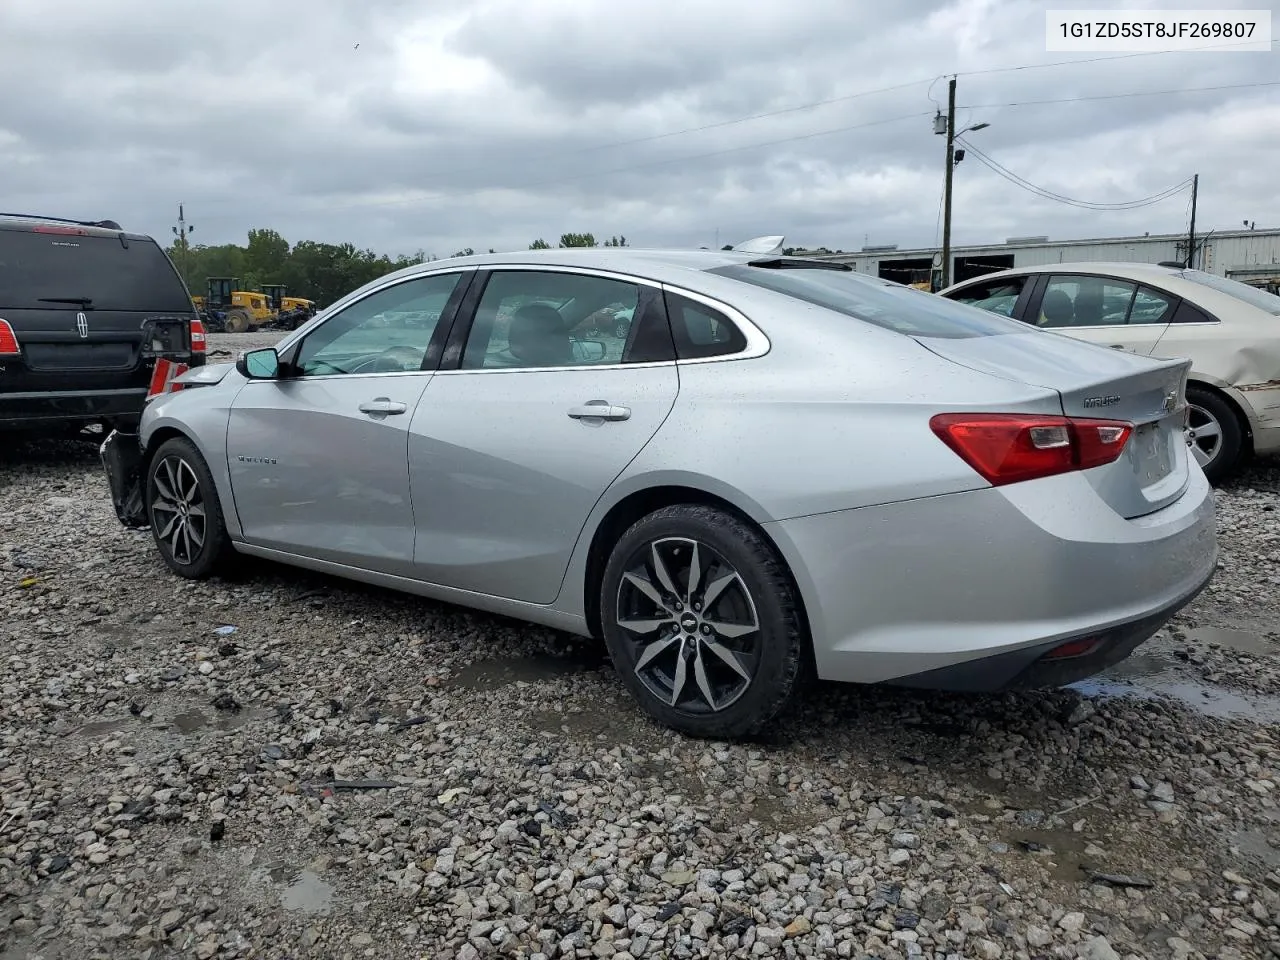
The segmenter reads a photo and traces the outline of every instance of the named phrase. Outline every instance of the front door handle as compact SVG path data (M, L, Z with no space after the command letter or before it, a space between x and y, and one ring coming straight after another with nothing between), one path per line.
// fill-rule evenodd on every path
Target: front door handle
M407 404L384 397L380 397L373 400L364 402L359 405L359 410L364 413L376 417L401 414L407 412Z
M582 405L571 408L568 412L568 416L575 419L599 419L615 421L620 421L629 419L631 412L628 407L610 404L607 400L594 400Z

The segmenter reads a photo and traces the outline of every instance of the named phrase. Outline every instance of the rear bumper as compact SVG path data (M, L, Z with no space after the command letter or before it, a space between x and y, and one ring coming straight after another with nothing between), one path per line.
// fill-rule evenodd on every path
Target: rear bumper
M1196 469L1179 500L1152 515L1125 521L1101 500L1083 474L778 522L766 525L794 572L807 608L819 676L837 681L894 683L973 690L1073 682L1125 657L1203 589L1216 568L1217 552L1212 491L1202 472ZM1042 656L1063 643L1084 638L1100 638L1098 646L1077 660L1041 661Z
M68 390L0 393L0 429L26 429L103 420L118 421L135 427L141 415L147 394L146 385L138 388L126 388L83 391Z

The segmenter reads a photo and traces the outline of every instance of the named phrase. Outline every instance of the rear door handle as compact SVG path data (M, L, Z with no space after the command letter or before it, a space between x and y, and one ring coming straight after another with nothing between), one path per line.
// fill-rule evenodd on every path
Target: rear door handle
M359 405L359 411L372 416L381 416L402 414L407 411L407 404L391 400L385 397L381 397L373 400L364 402Z
M568 412L568 416L575 419L599 419L615 421L620 421L629 419L631 412L628 407L610 404L608 401L594 400L582 405L571 408Z

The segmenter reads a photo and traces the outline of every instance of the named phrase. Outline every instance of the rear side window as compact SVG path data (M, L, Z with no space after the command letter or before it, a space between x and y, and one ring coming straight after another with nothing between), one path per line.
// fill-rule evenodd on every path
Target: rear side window
M744 351L747 344L745 334L722 313L705 305L677 294L667 292L665 298L678 359L695 359L730 355Z
M1183 323L1217 323L1216 319L1184 299L1179 305L1170 322L1176 324Z
M117 236L103 237L0 229L0 307L8 309L67 309L76 305L64 301L87 299L92 309L175 314L191 314L193 307L186 290L167 256L153 241L128 239L126 248Z
M849 272L824 269L770 269L742 264L716 268L709 271L805 301L904 335L931 338L958 339L1007 334L1027 333L1024 325L980 308L954 302L946 298L902 285Z

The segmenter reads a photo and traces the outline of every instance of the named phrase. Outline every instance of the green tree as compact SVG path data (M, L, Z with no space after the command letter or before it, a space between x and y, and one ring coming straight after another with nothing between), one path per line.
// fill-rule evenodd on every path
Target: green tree
M610 240L605 242L602 246L609 247L623 247L627 246L626 239L625 237L621 237L613 236Z
M474 249L468 247L463 250L452 253L452 257L459 257L470 256L474 254Z
M282 281L277 279L283 275L290 251L289 243L277 232L271 229L251 229L248 233L248 242L244 256L245 283L255 288L262 283L277 283Z
M593 234L589 233L567 233L560 236L559 246L562 248L575 248L596 247L597 243Z
M550 245L543 239L539 238L529 245L529 250L541 250L550 249Z
M726 244L720 248L724 251L733 251L733 244Z

